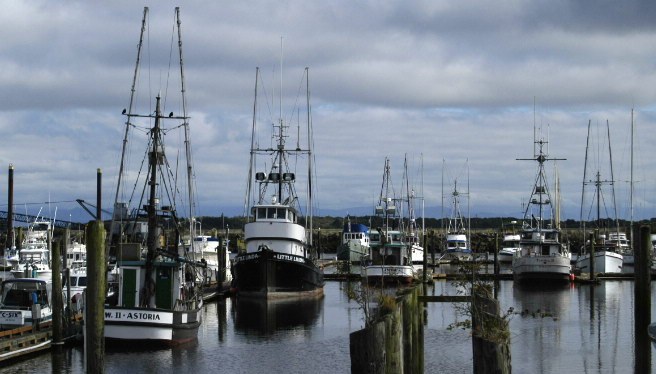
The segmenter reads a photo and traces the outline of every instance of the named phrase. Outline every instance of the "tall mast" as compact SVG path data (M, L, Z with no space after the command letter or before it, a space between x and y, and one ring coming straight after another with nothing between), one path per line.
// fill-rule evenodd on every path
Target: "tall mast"
M111 221L109 235L106 236L106 255L109 256L109 249L116 223L115 219L122 219L125 217L116 217L117 207L120 197L121 187L125 164L125 159L128 140L129 130L132 125L130 121L133 108L136 89L135 88L139 70L141 53L142 49L147 17L149 8L148 7L144 7L140 37L137 49L137 55L133 77L129 104L128 108L123 112L127 117L122 147L121 157L118 176L118 180L116 188L114 207L114 214Z
M634 110L632 107L631 114L631 135L630 146L631 150L630 159L630 216L630 242L633 246L633 193L634 188L633 184L634 172L634 151L633 153L634 147Z
M179 7L175 8L178 39L179 60L181 83L182 117L184 118L184 129L187 177L187 182L189 205L189 213L190 237L195 238L195 222L194 224L195 208L194 187L193 180L194 176L191 145L190 138L189 123L187 115L186 96L186 92L184 75L183 52L182 47L181 24Z
M309 78L309 68L305 67L306 77L306 95L307 117L307 126L308 158L308 196L307 203L308 205L307 210L309 218L309 228L310 232L309 239L309 245L311 246L313 242L312 238L313 222L313 188L312 184L313 176L313 170L312 166L313 162L313 155L312 151L313 141L312 142L313 137L310 110L310 101Z

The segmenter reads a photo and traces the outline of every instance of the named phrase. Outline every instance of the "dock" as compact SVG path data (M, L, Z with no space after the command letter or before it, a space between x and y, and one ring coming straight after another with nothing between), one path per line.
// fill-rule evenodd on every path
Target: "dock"
M42 325L40 329L35 329L31 326L26 326L10 330L0 331L0 363L45 350L50 349L52 342L52 329L50 323Z

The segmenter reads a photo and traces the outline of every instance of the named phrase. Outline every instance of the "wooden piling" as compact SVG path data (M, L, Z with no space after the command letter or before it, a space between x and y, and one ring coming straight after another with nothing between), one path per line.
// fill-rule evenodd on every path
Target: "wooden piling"
M62 283L62 260L60 254L60 241L56 241L53 246L52 257L52 296L53 312L52 316L53 336L53 345L56 347L60 347L63 342L63 331L62 327L63 319L63 306Z
M651 316L651 298L650 265L652 244L650 238L650 227L646 225L640 227L639 243L634 243L635 278L634 297L634 310L635 362L635 373L646 373L651 372L651 346L648 332Z
M5 248L11 249L15 242L13 230L13 175L14 169L12 164L10 164L8 174L8 203L7 226L7 242L5 247L0 248L0 254L3 258L5 255Z
M86 355L87 373L104 373L104 305L106 289L106 266L104 245L105 239L105 231L102 221L98 220L89 222L87 226L87 269L86 310L85 329L86 327Z
M598 235L598 231L596 228L590 235L590 241L589 262L590 280L594 282L596 280L595 267L595 242L596 238Z
M419 287L415 287L406 293L396 298L395 306L363 329L350 334L351 373L423 373L424 369L423 320L422 303L419 302Z
M499 301L491 298L478 292L474 291L472 298L472 343L473 353L474 373L488 373L511 374L511 361L509 340L510 334L506 320L499 316Z

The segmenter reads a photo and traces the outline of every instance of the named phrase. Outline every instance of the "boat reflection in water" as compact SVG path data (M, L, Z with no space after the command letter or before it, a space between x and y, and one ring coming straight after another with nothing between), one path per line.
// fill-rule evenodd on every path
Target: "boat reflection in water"
M281 331L304 330L310 330L316 323L323 309L324 298L314 299L282 300L269 300L258 298L235 298L233 306L235 329L240 332L251 335L254 334L261 336L272 336Z

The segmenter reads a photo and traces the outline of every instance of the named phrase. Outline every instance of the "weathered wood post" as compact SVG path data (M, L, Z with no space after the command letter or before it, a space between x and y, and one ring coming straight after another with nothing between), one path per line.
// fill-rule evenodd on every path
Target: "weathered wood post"
M635 373L647 373L651 372L651 346L650 339L648 335L648 327L650 323L651 315L651 291L650 268L651 252L650 227L645 225L640 227L639 243L634 243L635 277L634 300L635 305L634 309L635 359Z
M595 241L598 234L598 230L594 230L594 232L590 234L590 241L589 262L590 280L594 281L596 280L595 269Z
M494 298L497 299L498 297L498 290L500 286L499 278L500 268L498 259L499 247L499 234L497 231L495 234L495 239L494 262Z
M63 343L63 331L62 327L63 317L63 306L62 283L62 259L60 254L61 240L54 243L52 254L52 276L53 288L52 292L53 312L52 320L53 326L53 345L57 351L61 350L61 346Z
M13 164L10 164L8 174L8 203L7 226L7 242L4 248L0 248L0 254L3 258L5 255L5 249L7 248L11 249L15 241L13 233L13 170L14 172Z
M100 190L101 170L98 169L97 205L98 209L96 219L87 225L87 266L88 272L87 276L86 303L85 307L86 311L85 327L86 331L86 357L87 373L104 373L104 304L106 292L106 266L104 245L105 241L105 232L100 213L101 199Z
M427 275L427 243L426 236L425 232L422 238L422 242L423 240L422 246L423 250L422 269L422 280L423 284L428 282Z
M472 343L473 353L474 373L496 373L511 374L511 360L509 343L510 339L510 334L506 320L499 316L499 301L491 298L480 290L472 290Z

